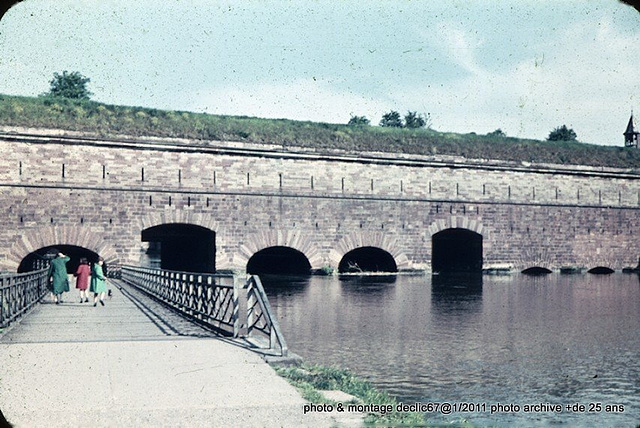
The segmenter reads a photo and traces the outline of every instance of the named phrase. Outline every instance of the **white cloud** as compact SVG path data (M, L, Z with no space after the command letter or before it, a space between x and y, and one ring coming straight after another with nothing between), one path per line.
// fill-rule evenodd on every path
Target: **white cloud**
M308 79L299 79L291 82L275 83L271 82L221 88L213 88L208 91L193 95L188 108L213 114L243 115L270 118L291 118L299 120L309 120L334 123L346 123L352 115L365 115L369 112L374 112L386 109L386 103L380 100L373 99L361 94L340 91L333 89L328 84Z
M623 34L615 30L608 19L603 18L595 29L592 22L579 22L560 32L560 37L550 36L534 48L540 52L505 70L491 71L477 65L482 43L471 33L443 26L445 44L449 58L469 72L468 76L433 87L398 85L393 91L397 105L428 105L436 128L448 131L485 133L500 127L510 135L544 139L552 128L564 123L574 128L582 141L599 144L621 145L623 131L633 102L640 111L638 95L640 91L640 64L628 58L639 58L640 31L630 34Z
M452 59L465 70L474 74L483 74L484 72L477 62L476 53L478 49L482 46L483 42L477 35L469 31L466 31L457 24L453 22L444 22L439 25L437 36L445 55ZM426 40L433 36L430 34L423 34L423 38Z

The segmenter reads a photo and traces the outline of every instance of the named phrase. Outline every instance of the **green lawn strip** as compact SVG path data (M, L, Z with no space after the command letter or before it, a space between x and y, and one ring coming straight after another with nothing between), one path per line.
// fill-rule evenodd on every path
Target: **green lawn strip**
M149 136L192 139L195 143L205 144L209 141L235 141L259 144L274 144L283 148L298 147L320 151L336 149L351 152L371 151L425 155L449 155L472 159L486 159L523 162L568 164L633 168L640 168L640 150L601 146L567 141L542 141L487 135L448 133L425 128L415 129L387 128L376 126L353 126L282 119L266 119L242 116L229 116L104 104L95 101L48 97L19 97L0 94L0 125L39 128L47 128L81 132L89 136L112 138L124 135L135 137Z
M337 404L327 399L317 390L339 390L357 397L360 404L390 405L395 410L386 414L376 413L368 413L363 422L369 425L392 426L410 426L425 427L439 425L430 424L425 414L409 412L396 412L394 407L399 403L396 399L376 389L368 382L360 379L347 370L331 367L304 364L299 367L275 367L276 372L287 380L300 391L303 397L308 401L315 404L324 403ZM465 421L462 420L446 424L446 426L457 426L466 427L471 426Z

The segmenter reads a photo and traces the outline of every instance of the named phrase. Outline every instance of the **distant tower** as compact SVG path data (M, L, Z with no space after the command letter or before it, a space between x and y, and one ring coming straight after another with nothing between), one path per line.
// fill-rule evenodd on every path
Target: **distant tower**
M624 133L625 139L625 147L638 147L638 142L640 138L640 132L635 131L633 121L633 110L626 129Z

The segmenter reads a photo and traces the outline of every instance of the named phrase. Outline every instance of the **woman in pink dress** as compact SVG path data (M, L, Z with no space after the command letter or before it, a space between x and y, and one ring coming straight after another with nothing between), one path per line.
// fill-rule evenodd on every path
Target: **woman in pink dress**
M86 258L81 258L80 263L74 275L77 279L76 280L76 288L80 290L80 303L88 302L88 294L87 290L88 286L88 281L90 274L90 269L88 261Z

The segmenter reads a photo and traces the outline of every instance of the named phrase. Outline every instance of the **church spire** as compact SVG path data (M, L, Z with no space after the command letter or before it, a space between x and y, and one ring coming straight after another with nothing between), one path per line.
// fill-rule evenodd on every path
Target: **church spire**
M634 133L633 115L633 109L628 123L627 128L624 134L630 134Z
M623 133L625 137L625 147L638 147L638 143L640 132L636 132L633 121L633 111L632 109L630 118L625 132Z

